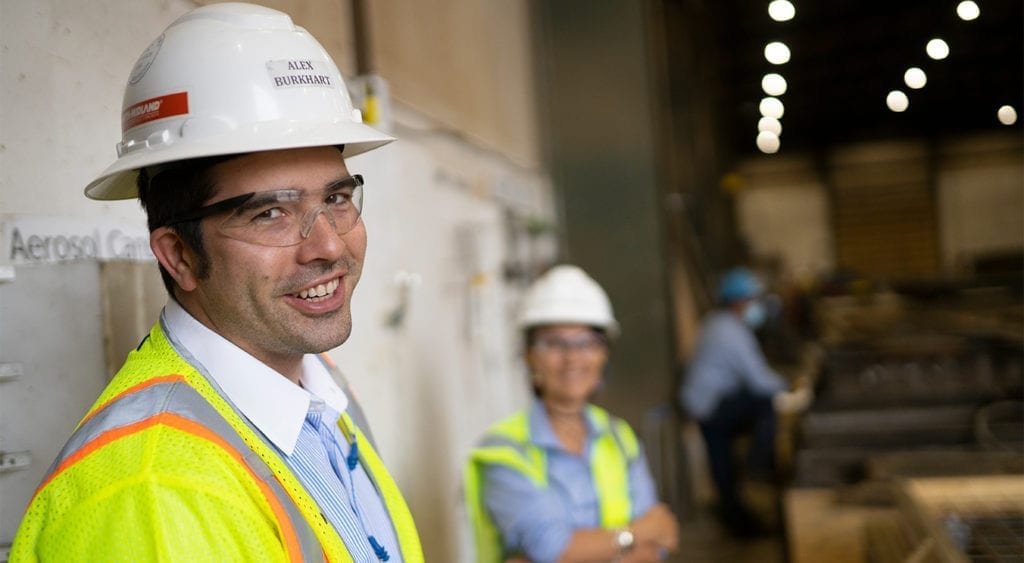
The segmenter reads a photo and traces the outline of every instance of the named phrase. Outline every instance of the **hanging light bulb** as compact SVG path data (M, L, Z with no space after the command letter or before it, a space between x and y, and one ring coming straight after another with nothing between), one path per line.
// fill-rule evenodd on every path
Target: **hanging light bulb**
M944 59L949 55L950 51L948 44L943 39L936 38L929 41L926 46L926 51L929 57L935 60L940 60Z
M997 112L997 119L1004 125L1013 125L1017 120L1017 112L1011 105L1002 105Z
M763 76L761 84L762 88L765 93L771 96L782 96L787 90L787 82L780 74L774 73L770 73Z
M980 15L980 8L973 0L964 0L957 5L957 13L960 18L965 21L971 21L977 19Z
M770 154L776 153L780 147L780 140L778 136L769 131L761 131L756 138L756 145L763 153Z
M771 42L765 46L764 55L767 61L776 65L786 64L790 59L791 54L790 50L786 44L781 42Z
M890 110L897 113L905 111L909 105L909 99L904 92L897 90L893 90L887 95L886 102L887 105Z
M783 22L791 20L795 15L795 8L792 3L787 0L773 0L768 7L768 12L771 19L777 22Z
M772 97L765 97L760 101L759 108L760 112L763 116L772 117L776 119L782 119L784 112L784 105L779 99Z
M904 73L904 82L909 88L916 89L923 88L927 82L927 77L922 69L915 67L911 67Z
M774 117L764 116L758 120L758 131L761 132L768 131L780 137L782 130L782 125L780 121Z

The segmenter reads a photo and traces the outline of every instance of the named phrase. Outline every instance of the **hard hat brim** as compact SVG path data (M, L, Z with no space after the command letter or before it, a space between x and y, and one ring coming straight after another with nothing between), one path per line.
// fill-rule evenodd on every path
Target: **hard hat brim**
M201 139L193 139L155 150L141 149L134 153L123 155L85 187L84 193L87 197L97 200L110 200L131 199L137 197L137 179L139 170L147 166L203 157L311 147L344 145L343 156L347 158L378 148L396 139L362 123L341 122L325 124L321 123L265 122Z

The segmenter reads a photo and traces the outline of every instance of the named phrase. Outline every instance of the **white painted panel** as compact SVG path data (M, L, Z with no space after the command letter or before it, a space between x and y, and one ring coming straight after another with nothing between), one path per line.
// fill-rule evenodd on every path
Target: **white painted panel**
M26 1L20 0L0 0L0 185L0 212L51 216L102 217L114 223L132 222L140 226L142 214L136 201L90 202L81 195L86 184L116 159L115 143L120 139L120 115L123 90L129 72L140 53L165 26L193 6L185 0L123 2L116 0L77 1L73 0Z
M78 421L99 394L107 380L104 363L103 331L99 284L99 265L95 261L55 265L17 267L14 281L0 284L0 362L19 362L23 372L16 380L0 381L0 451L30 451L31 461L24 470L0 473L0 543L10 542L32 493Z
M763 186L742 192L737 199L738 216L741 230L756 256L781 258L786 272L800 279L808 279L832 269L834 263L827 196L821 186L812 184Z
M1019 158L980 167L962 167L942 172L939 183L939 212L942 228L943 263L947 272L955 273L969 272L972 260L978 256L995 252L1020 252L1024 247L1024 173Z

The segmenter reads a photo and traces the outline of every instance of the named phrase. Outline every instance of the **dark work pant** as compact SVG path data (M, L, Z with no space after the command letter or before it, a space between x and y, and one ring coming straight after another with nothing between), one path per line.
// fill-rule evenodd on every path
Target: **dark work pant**
M752 531L755 523L740 494L738 465L734 452L734 445L738 437L746 433L750 434L749 466L750 472L770 478L774 471L775 416L771 396L756 395L743 390L724 397L710 417L699 422L706 446L712 477L718 493L722 519L733 531L743 533Z

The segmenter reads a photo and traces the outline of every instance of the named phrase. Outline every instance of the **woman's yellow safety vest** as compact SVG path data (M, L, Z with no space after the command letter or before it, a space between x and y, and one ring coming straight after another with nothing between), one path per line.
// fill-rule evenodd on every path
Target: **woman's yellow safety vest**
M268 442L171 344L158 324L123 366L81 422L35 493L12 545L9 561L353 561L340 536L321 514L316 502ZM362 431L345 412L339 422L356 431L361 463L381 494L396 531L403 560L411 563L424 561L412 515L393 480Z
M519 472L538 487L548 487L547 459L545 450L531 442L529 426L529 409L519 412L499 422L488 430L480 446L471 452L465 473L465 494L468 515L472 526L477 553L476 563L500 563L504 558L502 537L486 507L484 500L483 475L488 465L501 465ZM639 443L629 424L595 405L587 405L587 415L596 427L598 436L591 448L589 463L599 502L601 528L609 529L625 526L630 522L632 508L629 483L629 466L639 455Z

